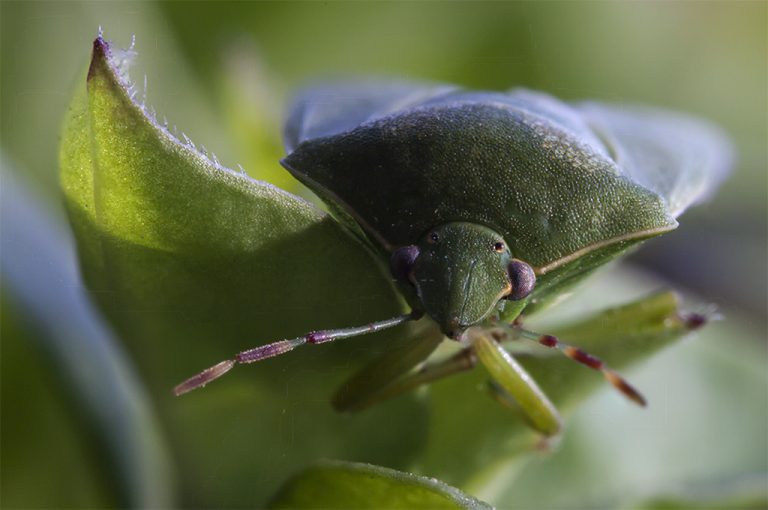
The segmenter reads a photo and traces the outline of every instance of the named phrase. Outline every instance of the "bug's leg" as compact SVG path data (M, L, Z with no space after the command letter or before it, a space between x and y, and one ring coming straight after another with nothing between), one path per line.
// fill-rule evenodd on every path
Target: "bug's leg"
M373 393L367 395L367 399L360 399L341 410L358 411L385 400L390 399L413 390L421 386L470 369L476 365L477 359L471 348L466 348L445 360L432 364L425 365L413 373L394 380L390 379L387 384L383 386Z
M537 429L528 416L510 394L505 391L498 383L493 380L487 380L487 386L488 392L495 402L512 412L527 424L531 429ZM551 452L555 450L563 434L559 433L551 436L542 435L535 445L536 450L543 452Z
M401 348L390 349L376 359L359 370L340 386L332 398L332 404L337 411L360 411L374 404L397 395L405 391L391 392L390 387L397 384L398 379L427 358L443 340L444 336L433 321L422 321L415 326L421 329Z
M225 374L237 364L247 364L284 354L302 345L309 344L319 344L339 339L363 335L394 327L409 321L418 319L421 315L420 311L407 314L361 326L328 330L313 331L303 336L292 339L283 340L264 345L238 353L233 359L223 361L191 377L175 387L173 393L178 396L203 386Z
M466 333L468 339L479 360L489 373L495 384L515 402L533 428L548 437L557 435L562 427L561 419L555 407L529 374L522 367L488 332L478 328L469 328Z

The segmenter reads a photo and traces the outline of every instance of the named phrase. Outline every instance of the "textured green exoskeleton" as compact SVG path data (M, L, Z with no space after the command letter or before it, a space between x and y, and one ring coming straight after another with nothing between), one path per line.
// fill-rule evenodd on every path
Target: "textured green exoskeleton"
M178 386L178 394L200 386L239 363L255 361L279 354L306 343L317 343L396 325L426 313L445 336L468 344L463 354L392 383L430 353L440 340L429 334L414 346L414 355L405 361L385 360L364 383L347 385L352 390L335 398L337 408L354 409L470 366L479 358L496 383L495 389L515 401L536 429L549 436L559 431L559 417L550 402L501 346L508 338L531 338L599 371L629 398L644 404L641 395L598 359L551 336L533 334L511 323L555 300L584 276L644 240L677 228L676 216L714 189L726 172L728 145L717 130L700 121L676 114L645 108L621 108L597 103L567 104L546 95L523 90L500 93L467 92L450 86L391 83L361 83L315 87L298 99L284 130L288 155L282 162L286 169L323 199L335 215L388 264L413 313L359 328L319 332L253 349ZM692 327L702 321L697 316L688 321Z

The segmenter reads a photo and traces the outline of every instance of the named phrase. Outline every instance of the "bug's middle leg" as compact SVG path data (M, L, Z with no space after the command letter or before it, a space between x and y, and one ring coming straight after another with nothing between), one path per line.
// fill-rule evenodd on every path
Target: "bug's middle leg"
M429 320L425 320L415 324L415 327L420 328L403 348L389 350L354 374L338 388L332 399L332 404L337 411L360 411L382 401L386 400L402 393L390 390L402 376L427 359L445 338L435 323Z
M358 411L380 402L396 397L414 390L419 387L439 380L458 373L472 369L477 364L477 358L471 347L467 347L454 355L442 361L425 365L416 371L412 373L391 381L364 400L358 400L353 407L349 407L345 410Z

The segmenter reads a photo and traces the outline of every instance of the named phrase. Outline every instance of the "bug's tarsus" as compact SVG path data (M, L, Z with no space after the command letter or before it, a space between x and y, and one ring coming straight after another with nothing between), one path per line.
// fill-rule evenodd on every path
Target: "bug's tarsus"
M309 344L318 344L332 341L337 339L364 335L393 327L412 320L416 320L422 316L422 312L414 311L410 313L356 327L314 331L303 336L292 339L277 341L238 353L234 359L226 360L204 370L181 383L174 388L173 393L178 396L203 386L225 374L237 364L248 364L284 354L302 345Z
M638 390L637 390L620 375L606 365L603 361L596 357L577 347L565 343L561 341L556 337L551 335L543 335L519 328L515 326L516 330L521 337L534 341L544 346L558 350L570 358L588 367L601 372L607 381L625 396L637 404L643 407L647 406L647 401Z

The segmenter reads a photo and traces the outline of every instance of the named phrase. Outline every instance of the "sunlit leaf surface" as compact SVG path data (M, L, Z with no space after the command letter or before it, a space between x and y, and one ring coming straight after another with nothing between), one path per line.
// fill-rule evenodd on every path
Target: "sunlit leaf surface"
M320 211L290 194L227 169L159 126L142 106L132 99L125 68L131 55L114 51L101 39L96 40L86 88L78 93L66 123L61 155L62 181L86 279L94 296L117 327L136 360L171 434L182 477L184 497L198 505L255 504L279 484L296 464L332 454L403 467L418 451L425 431L425 410L409 397L361 418L334 414L327 402L333 388L353 366L352 360L363 359L392 344L386 339L406 338L403 330L331 346L307 348L288 357L241 369L205 390L178 400L171 396L171 387L193 373L244 348L317 329L359 324L397 314L401 308L388 280L365 250ZM384 417L393 423L389 431L370 441L369 428ZM253 489L247 492L233 490L245 484Z

